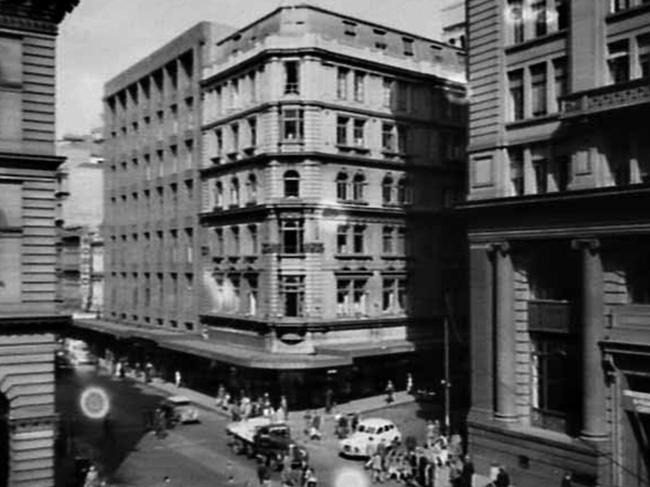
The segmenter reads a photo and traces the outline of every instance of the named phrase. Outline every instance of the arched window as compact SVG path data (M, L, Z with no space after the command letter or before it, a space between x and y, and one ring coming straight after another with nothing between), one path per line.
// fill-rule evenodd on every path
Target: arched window
M298 172L294 170L289 170L284 173L284 197L299 197L300 176Z
M407 197L406 180L403 178L398 181L397 186L397 201L400 205L401 204L407 203Z
M390 175L386 175L382 182L382 202L385 204L391 204L393 201L393 180Z
M363 201L363 191L365 183L365 176L361 173L359 173L354 176L353 181L353 201Z
M230 204L231 206L235 205L237 206L241 203L240 202L239 183L237 178L233 178L231 182L231 193Z
M251 173L248 178L246 185L247 185L247 195L249 203L255 203L257 200L257 183L255 174Z
M336 179L336 183L337 199L340 200L347 200L347 195L348 175L343 172L339 172Z
M217 207L222 207L223 205L223 186L221 182L217 181L215 185L214 192L214 206Z

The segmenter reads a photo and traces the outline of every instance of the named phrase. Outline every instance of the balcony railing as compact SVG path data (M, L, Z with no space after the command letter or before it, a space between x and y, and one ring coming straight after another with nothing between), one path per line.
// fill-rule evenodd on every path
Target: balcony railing
M542 331L567 333L571 331L572 327L572 303L568 301L546 300L528 300L528 320L529 330L534 331Z
M574 93L565 97L561 101L561 118L567 118L588 115L631 107L640 105L650 103L650 80L644 78L607 86L585 91Z

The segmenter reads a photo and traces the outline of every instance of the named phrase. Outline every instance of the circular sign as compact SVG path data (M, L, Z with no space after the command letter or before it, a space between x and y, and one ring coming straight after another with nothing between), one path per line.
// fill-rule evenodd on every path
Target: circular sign
M352 468L344 468L335 473L333 487L368 487L369 483L366 474L360 470Z
M108 414L110 407L110 401L108 395L102 388L93 386L85 389L82 393L80 399L80 406L83 413L88 417L92 419L99 419L103 418Z

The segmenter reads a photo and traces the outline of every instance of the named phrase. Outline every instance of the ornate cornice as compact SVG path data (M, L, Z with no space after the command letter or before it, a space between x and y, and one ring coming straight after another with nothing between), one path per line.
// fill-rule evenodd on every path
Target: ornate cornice
M53 34L57 34L57 25L61 22L65 15L73 10L78 4L80 0L0 0L0 27L5 27L13 29L43 33Z

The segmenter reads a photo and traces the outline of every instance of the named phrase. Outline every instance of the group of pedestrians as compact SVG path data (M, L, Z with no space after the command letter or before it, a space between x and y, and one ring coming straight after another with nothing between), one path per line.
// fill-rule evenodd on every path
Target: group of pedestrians
M215 406L224 411L229 412L233 421L239 421L245 419L262 416L270 417L279 422L288 420L289 412L286 396L282 395L276 408L273 405L268 391L255 399L253 399L243 391L240 392L238 401L229 393L223 385L219 385L215 399Z

